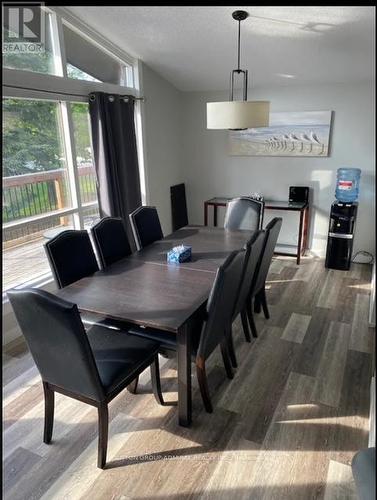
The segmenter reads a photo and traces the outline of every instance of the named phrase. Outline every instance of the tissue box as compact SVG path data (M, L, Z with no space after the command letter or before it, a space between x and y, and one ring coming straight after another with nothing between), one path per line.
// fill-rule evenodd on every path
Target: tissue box
M189 246L181 245L171 249L167 254L167 261L171 263L179 263L186 262L191 260L191 247Z

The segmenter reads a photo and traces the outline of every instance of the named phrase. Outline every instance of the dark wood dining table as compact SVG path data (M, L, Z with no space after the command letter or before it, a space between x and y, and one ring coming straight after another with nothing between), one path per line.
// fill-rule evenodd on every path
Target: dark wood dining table
M218 268L232 251L240 249L252 235L252 231L237 230L233 231L218 228L199 226L187 226L106 268L80 280L56 292L58 296L77 304L80 311L94 313L119 321L144 327L150 327L176 335L178 368L178 413L180 426L189 426L191 422L191 338L196 320L206 303ZM167 251L179 244L192 246L192 258L190 262L175 264L167 262Z

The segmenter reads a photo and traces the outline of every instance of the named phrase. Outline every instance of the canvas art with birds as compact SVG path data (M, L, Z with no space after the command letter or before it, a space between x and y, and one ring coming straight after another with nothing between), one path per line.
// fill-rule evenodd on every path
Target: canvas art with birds
M233 131L229 131L229 154L235 156L329 156L329 146L331 119L332 111L308 111L306 112L290 112L270 113L270 123L269 127L257 128Z

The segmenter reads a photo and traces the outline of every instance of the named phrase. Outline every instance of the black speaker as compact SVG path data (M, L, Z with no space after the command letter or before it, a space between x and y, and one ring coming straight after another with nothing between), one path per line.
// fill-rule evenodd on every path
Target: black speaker
M308 203L309 199L309 187L295 186L290 186L289 189L289 202L291 202Z
M173 231L175 231L187 225L188 225L188 220L186 198L185 188L185 184L181 183L170 187L171 199L172 219L172 223Z

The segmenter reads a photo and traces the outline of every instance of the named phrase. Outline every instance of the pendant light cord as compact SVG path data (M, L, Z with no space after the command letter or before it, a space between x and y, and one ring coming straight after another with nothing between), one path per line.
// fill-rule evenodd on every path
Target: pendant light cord
M240 69L240 44L241 32L240 30L241 22L239 19L238 24L239 22L238 31L238 66L237 70L239 73Z
M241 43L241 22L248 17L248 13L244 11L235 11L232 15L233 19L238 20L238 36L237 59L238 64L236 69L232 69L230 77L230 101L234 101L234 85L235 75L243 74L243 101L247 101L248 74L248 70L242 70L240 64L241 55L240 51Z

